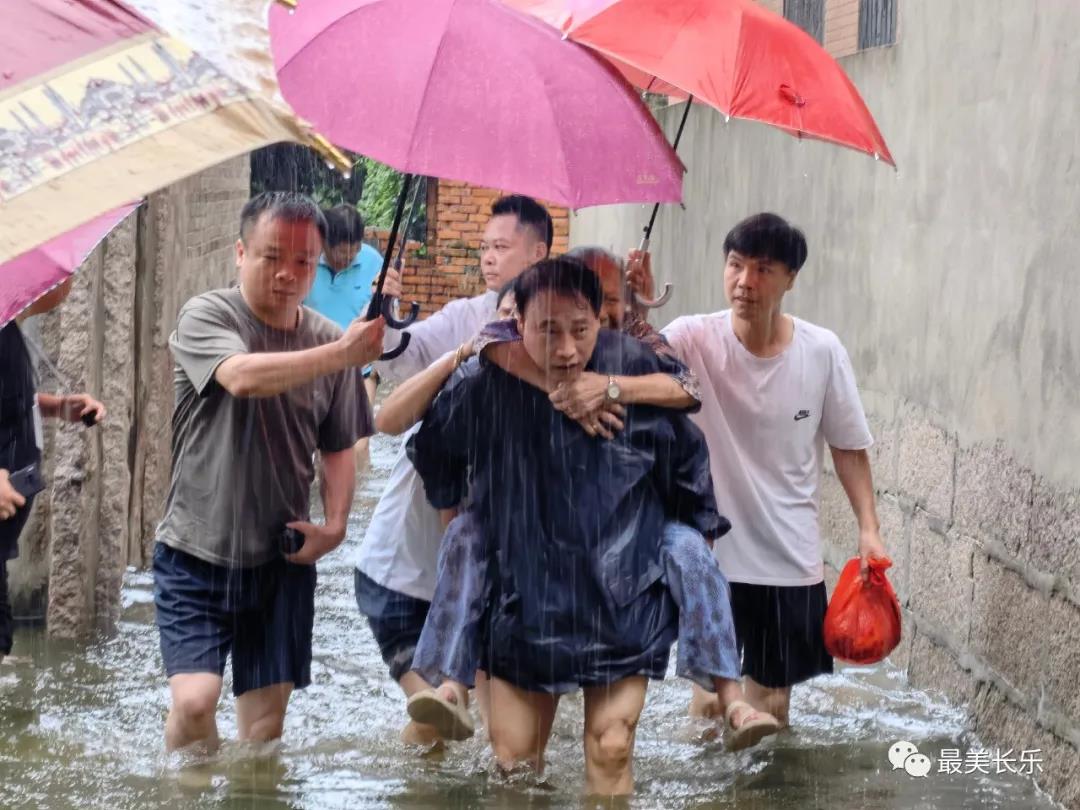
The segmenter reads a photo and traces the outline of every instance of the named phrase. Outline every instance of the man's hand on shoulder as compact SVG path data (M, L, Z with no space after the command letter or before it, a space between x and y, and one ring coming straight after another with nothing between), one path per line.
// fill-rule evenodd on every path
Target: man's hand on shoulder
M346 363L348 367L364 366L378 360L383 350L383 343L386 325L384 318L380 316L374 320L366 321L359 319L353 320L338 341L346 359Z
M561 383L549 396L552 405L572 419L577 420L598 412L607 401L608 377L597 373L584 371L572 380Z

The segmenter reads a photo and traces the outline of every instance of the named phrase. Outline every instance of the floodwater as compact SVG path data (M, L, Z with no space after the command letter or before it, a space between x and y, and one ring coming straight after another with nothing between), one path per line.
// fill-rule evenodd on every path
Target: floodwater
M569 808L582 806L581 701L575 696L563 700L553 735L546 777L506 779L495 772L480 738L425 757L397 741L404 720L403 699L387 673L353 599L351 563L398 446L396 439L375 437L371 472L359 490L346 544L320 563L312 686L292 699L283 745L257 749L227 742L219 756L205 763L183 763L165 756L161 737L168 699L153 621L152 581L146 572L127 573L122 620L115 635L85 645L51 642L32 629L19 632L12 660L0 665L0 807L65 808ZM699 742L700 728L684 718L689 686L674 679L652 685L638 733L635 766L637 790L628 807L861 810L884 808L1053 808L1028 778L1010 773L945 775L936 772L940 750L981 748L965 729L962 712L929 695L910 689L899 670L883 667L845 669L795 690L793 729L750 752L727 754L717 742ZM897 740L908 740L934 760L934 769L923 779L892 768L886 752ZM231 700L225 700L219 718L223 739L236 738Z

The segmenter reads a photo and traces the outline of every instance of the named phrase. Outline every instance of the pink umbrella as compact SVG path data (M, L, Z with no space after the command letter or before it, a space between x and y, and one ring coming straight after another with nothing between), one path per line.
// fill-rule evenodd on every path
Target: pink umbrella
M335 143L409 173L436 176L525 193L574 208L613 203L679 201L683 167L638 96L610 65L539 21L494 0L339 0L300 3L292 15L278 5L270 10L271 39L280 88L293 108Z
M124 219L138 207L139 203L132 203L110 211L0 265L0 327L4 326L35 301L72 275L93 249Z

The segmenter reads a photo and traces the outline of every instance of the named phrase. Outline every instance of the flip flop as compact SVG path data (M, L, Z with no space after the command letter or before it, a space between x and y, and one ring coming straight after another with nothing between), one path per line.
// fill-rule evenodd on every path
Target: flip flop
M725 713L725 730L724 741L725 749L729 751L739 751L753 746L760 742L766 736L777 733L781 728L779 721L770 714L756 710L747 702L739 700L731 703ZM737 729L732 726L732 717L734 713L739 710L750 710L743 722Z
M460 741L473 737L475 730L473 719L466 708L448 700L433 689L426 689L413 695L408 699L406 708L409 715L416 722L433 726L445 740Z

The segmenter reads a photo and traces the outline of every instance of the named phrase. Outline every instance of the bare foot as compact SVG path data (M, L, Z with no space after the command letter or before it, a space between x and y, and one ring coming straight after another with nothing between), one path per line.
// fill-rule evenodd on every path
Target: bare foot
M750 704L743 701L735 701L729 705L725 714L725 747L730 751L736 751L754 746L766 736L777 733L782 725L770 714L756 710Z
M435 727L442 739L458 741L469 738L474 735L474 724L467 707L467 693L462 685L458 684L445 683L436 689L426 689L412 695L408 700L406 706L409 715L414 721Z
M444 747L443 741L437 730L432 726L411 721L401 730L400 737L404 744L425 748L429 752L441 751Z

